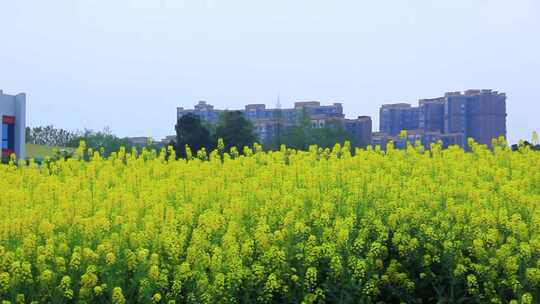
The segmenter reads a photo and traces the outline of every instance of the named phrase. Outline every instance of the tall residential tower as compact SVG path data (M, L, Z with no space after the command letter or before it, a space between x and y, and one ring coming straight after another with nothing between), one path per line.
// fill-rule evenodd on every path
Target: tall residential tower
M445 146L456 144L467 149L467 139L472 138L478 143L490 146L492 139L502 136L506 138L506 94L486 89L484 90L468 90L464 92L448 92L442 97L419 100L418 108L406 103L386 104L380 108L380 132L375 135L375 143L383 144L389 140L400 141L397 136L401 130L406 130L408 134L408 140L419 140L426 146L435 141L441 140Z

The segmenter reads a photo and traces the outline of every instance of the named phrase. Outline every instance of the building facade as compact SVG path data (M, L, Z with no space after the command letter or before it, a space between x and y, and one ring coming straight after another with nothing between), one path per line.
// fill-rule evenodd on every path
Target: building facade
M371 135L372 127L371 118L367 116L361 116L356 119L346 119L343 111L343 107L341 103L334 103L330 105L323 105L318 101L304 101L295 103L293 108L268 108L263 104L249 104L239 111L243 113L244 117L252 122L257 138L261 142L266 142L277 136L288 127L298 124L302 118L307 119L313 128L323 128L329 120L340 122L344 127L360 146L368 146L371 142ZM177 108L177 119L189 113L197 115L205 122L212 124L218 124L220 113L226 110L216 109L205 101L201 101L192 109Z
M408 140L418 140L427 146L434 141L442 141L444 146L457 145L467 149L467 139L472 138L478 143L490 146L492 139L502 136L506 138L506 94L491 90L468 90L464 92L448 92L442 97L419 100L419 107L413 107L409 104L405 103L387 104L382 106L380 110L380 131L376 136L374 143L384 144L392 139L398 147L398 142L406 139L397 137L401 130L407 130Z
M345 129L357 145L361 147L365 147L372 144L372 121L370 116L358 116L357 119L344 119L345 125Z
M26 115L26 95L22 93L15 95L10 95L4 94L2 90L0 90L0 118L2 122L0 130L1 154L2 158L8 157L12 154L15 153L17 157L22 159L26 158L25 143Z
M466 138L473 138L477 143L490 145L492 139L502 136L506 137L506 94L490 90L468 90L463 93L457 92L447 93L445 96L447 100L445 108L445 133L463 133Z
M432 99L422 99L419 101L418 114L419 115L418 122L418 129L423 130L430 132L437 132L444 133L444 105L445 103L444 98L434 98Z
M394 136L399 134L401 130L412 130L418 128L419 121L418 108L414 107L407 103L398 103L394 104L387 104L383 105L380 109L380 132Z

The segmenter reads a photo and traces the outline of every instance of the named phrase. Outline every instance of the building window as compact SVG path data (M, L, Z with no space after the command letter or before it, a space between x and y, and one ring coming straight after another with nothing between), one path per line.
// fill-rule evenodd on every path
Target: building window
M2 125L2 140L1 149L8 149L8 125L4 123Z
M14 151L15 145L15 118L11 116L2 116L2 138L1 147L3 156L8 155Z

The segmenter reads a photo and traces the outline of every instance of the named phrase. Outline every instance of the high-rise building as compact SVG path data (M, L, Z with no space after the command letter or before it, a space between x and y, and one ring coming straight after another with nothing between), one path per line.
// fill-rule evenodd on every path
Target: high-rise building
M457 92L446 94L447 104L445 111L445 131L448 133L461 133L465 134L465 138L473 138L477 143L491 145L492 139L497 138L501 136L506 137L506 94L490 90L468 90L463 93Z
M13 153L15 153L17 157L22 159L26 158L25 147L26 111L26 95L22 93L15 95L11 95L3 94L2 90L0 90L0 118L2 122L0 129L1 157L8 157Z
M372 140L372 121L370 116L358 116L358 119L344 119L345 129L352 139L357 145L361 147L365 147L371 144Z
M398 103L394 104L386 104L381 107L380 112L380 131L386 134L394 136L399 134L401 130L413 130L418 128L419 119L418 112L418 108L414 107L407 103Z
M438 98L426 99L422 99L419 101L418 114L419 115L418 122L418 129L425 130L431 132L444 132L444 106L445 100L441 97Z
M409 104L403 103L382 105L380 111L380 134L377 134L377 142L386 142L390 140L398 141L397 135L403 130L408 131L409 139L419 140L427 145L434 140L441 140L445 146L456 144L467 149L467 139L471 138L481 144L491 145L492 139L502 136L506 137L506 94L491 90L468 90L464 92L447 92L444 97L419 100L419 107L413 107Z
M506 137L507 133L506 126L506 94L502 93L494 92L490 91L483 91L479 94L472 96L469 105L469 131L468 136L474 138L479 144L491 144L491 140L501 136Z
M219 113L223 111L219 110L215 110L213 105L208 104L206 101L199 101L194 107L193 109L185 109L182 107L177 107L177 119L189 113L194 114L198 116L204 121L215 124L219 121Z

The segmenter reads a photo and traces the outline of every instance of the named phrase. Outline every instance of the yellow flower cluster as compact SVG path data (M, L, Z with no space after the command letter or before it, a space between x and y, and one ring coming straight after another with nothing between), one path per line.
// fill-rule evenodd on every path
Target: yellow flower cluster
M221 142L218 151L188 153L188 159L168 159L166 151L119 151L106 158L81 146L75 158L44 163L41 167L33 163L0 165L0 301L7 303L194 303L317 303L324 302L357 303L383 302L432 303L538 303L540 299L540 153L525 148L513 153L503 141L496 141L493 150L474 144L470 153L455 147L443 150L436 144L428 150L412 145L404 150L370 148L352 151L347 143L330 149L310 148L308 152L283 148L279 151L265 153L260 146L224 153Z

